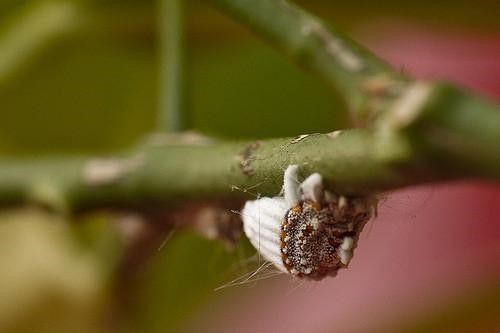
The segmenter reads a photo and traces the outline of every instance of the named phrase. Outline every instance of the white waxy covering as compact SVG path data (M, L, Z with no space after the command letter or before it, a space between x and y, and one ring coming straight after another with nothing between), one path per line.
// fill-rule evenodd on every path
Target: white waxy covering
M289 207L292 207L298 204L300 199L299 192L299 180L297 179L298 175L298 165L291 165L287 167L284 173L283 190L284 194L284 198Z
M343 242L341 245L337 250L337 252L341 261L344 265L348 265L351 259L352 259L353 253L354 240L350 237L344 237Z
M324 195L324 191L322 186L317 186L322 184L322 176L318 173L313 173L300 184L299 190L302 196L302 199L317 202L322 202Z
M298 165L289 165L283 175L283 196L271 197L265 197L255 200L247 201L241 213L244 232L252 244L264 259L274 264L276 268L286 273L317 280L329 275L334 277L337 269L347 266L352 258L357 237L346 236L337 240L336 247L333 251L336 255L329 254L330 258L321 257L318 251L328 251L328 246L332 246L329 239L325 244L324 237L306 239L302 234L303 229L312 228L309 232L321 231L323 236L330 234L321 229L321 221L328 213L317 211L311 213L311 202L324 209L335 210L333 215L346 213L356 216L352 211L356 202L352 203L345 197L325 191L322 181L322 176L318 173L313 173L302 182L298 181ZM361 205L359 209L362 213L366 210L367 219L344 222L350 231L354 230L353 223L365 223L369 217L370 209L369 205ZM331 270L326 273L318 268L325 263L330 264ZM317 241L321 248L315 248L313 243ZM334 224L328 224L328 228L335 228ZM286 232L283 242L281 238L283 232ZM286 228L282 229L286 218ZM303 249L314 249L309 252ZM309 245L311 240L313 246Z
M277 268L284 272L288 272L282 261L281 249L281 224L288 208L284 198L280 197L276 197L270 198L266 197L253 201L247 201L242 211L244 231L246 235L254 247L258 250L265 260L272 262Z

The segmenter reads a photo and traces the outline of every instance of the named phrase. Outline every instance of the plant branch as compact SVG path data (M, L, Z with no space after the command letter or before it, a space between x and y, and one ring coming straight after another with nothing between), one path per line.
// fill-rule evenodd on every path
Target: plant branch
M280 190L283 171L289 163L300 164L304 173L314 170L322 173L326 180L351 191L363 191L382 186L386 188L403 185L404 177L391 162L391 158L379 155L391 155L374 148L373 136L365 131L346 132L334 139L326 135L313 135L296 142L291 138L239 143L220 142L201 144L175 145L166 141L160 144L141 146L136 150L118 156L102 158L82 157L55 159L2 161L0 165L0 202L11 204L39 203L61 211L82 210L100 207L136 207L145 204L155 205L166 202L174 204L179 200L216 198L245 195L235 188L265 195L277 195ZM394 160L399 160L399 147L395 147Z
M269 41L272 46L276 47L297 63L320 77L344 97L350 108L358 118L365 107L366 101L370 96L366 88L371 86L373 82L381 82L388 87L394 85L398 85L406 80L403 76L395 72L387 65L361 46L338 31L328 26L318 18L285 0L211 0L216 6L257 33L261 37Z
M219 198L243 198L252 193L267 196L277 195L281 187L283 171L289 164L298 164L304 177L313 172L321 173L330 189L348 195L364 195L415 184L453 179L478 178L498 181L500 175L500 107L445 84L411 81L400 77L366 51L338 33L328 30L312 16L284 1L244 0L213 0L275 42L284 50L333 84L353 106L372 110L371 126L363 129L250 142L219 142L186 134L177 136L161 135L127 152L106 158L85 157L8 160L0 161L0 204L16 204L39 203L60 211L75 212L96 208L128 208L163 207L167 203L172 206L183 200L213 200Z
M484 102L447 85L416 83L384 113L385 119L371 129L364 129L249 142L219 142L186 134L175 136L158 136L128 152L111 157L101 158L88 157L5 160L0 163L0 203L13 204L39 203L63 211L78 211L101 207L162 207L167 202L172 205L184 200L249 197L248 193L270 196L277 195L281 189L283 170L290 164L298 164L303 175L318 172L322 174L328 187L337 192L350 195L364 195L415 184L465 178L500 179L500 114L498 106Z

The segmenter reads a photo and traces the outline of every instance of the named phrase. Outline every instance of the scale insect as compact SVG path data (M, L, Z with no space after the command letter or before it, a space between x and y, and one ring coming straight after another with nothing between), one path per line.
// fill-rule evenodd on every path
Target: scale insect
M284 173L283 188L283 196L260 198L256 200L247 201L241 213L244 231L252 244L259 252L264 259L270 262L281 271L303 279L320 280L328 276L335 276L340 268L347 267L351 259L360 234L365 224L373 216L376 200L370 197L359 197L349 198L324 190L322 176L318 173L313 173L302 182L298 182L298 165L289 165Z

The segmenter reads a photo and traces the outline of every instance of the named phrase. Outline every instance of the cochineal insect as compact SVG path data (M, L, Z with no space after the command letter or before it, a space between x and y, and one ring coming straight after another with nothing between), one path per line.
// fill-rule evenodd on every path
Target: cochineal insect
M272 263L281 271L300 278L315 280L320 280L328 276L335 276L340 268L347 267L353 255L360 234L365 224L373 215L376 202L372 197L348 197L336 194L324 189L322 177L318 172L310 175L302 182L298 181L299 174L297 165L289 165L284 173L282 196L266 197L246 202L242 212L243 225L245 234L264 259Z

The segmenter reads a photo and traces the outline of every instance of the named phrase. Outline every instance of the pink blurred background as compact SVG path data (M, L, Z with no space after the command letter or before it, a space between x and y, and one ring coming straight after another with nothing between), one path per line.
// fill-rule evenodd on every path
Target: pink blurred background
M498 212L500 205L500 186L475 182L466 182L415 188L388 194L388 200L381 205L378 218L367 226L349 269L341 271L337 277L317 283L302 283L286 277L280 277L238 288L237 293L229 289L217 292L218 303L197 316L184 330L191 332L387 332L388 328L397 328L439 310L477 292L477 286L499 285L500 277L500 226ZM500 101L500 35L457 31L391 22L389 24L366 27L357 36L362 42L396 67L421 78L450 80ZM481 326L467 327L460 318L452 318L449 332L500 332L500 315L497 307L491 318L499 318L491 321L483 321Z

